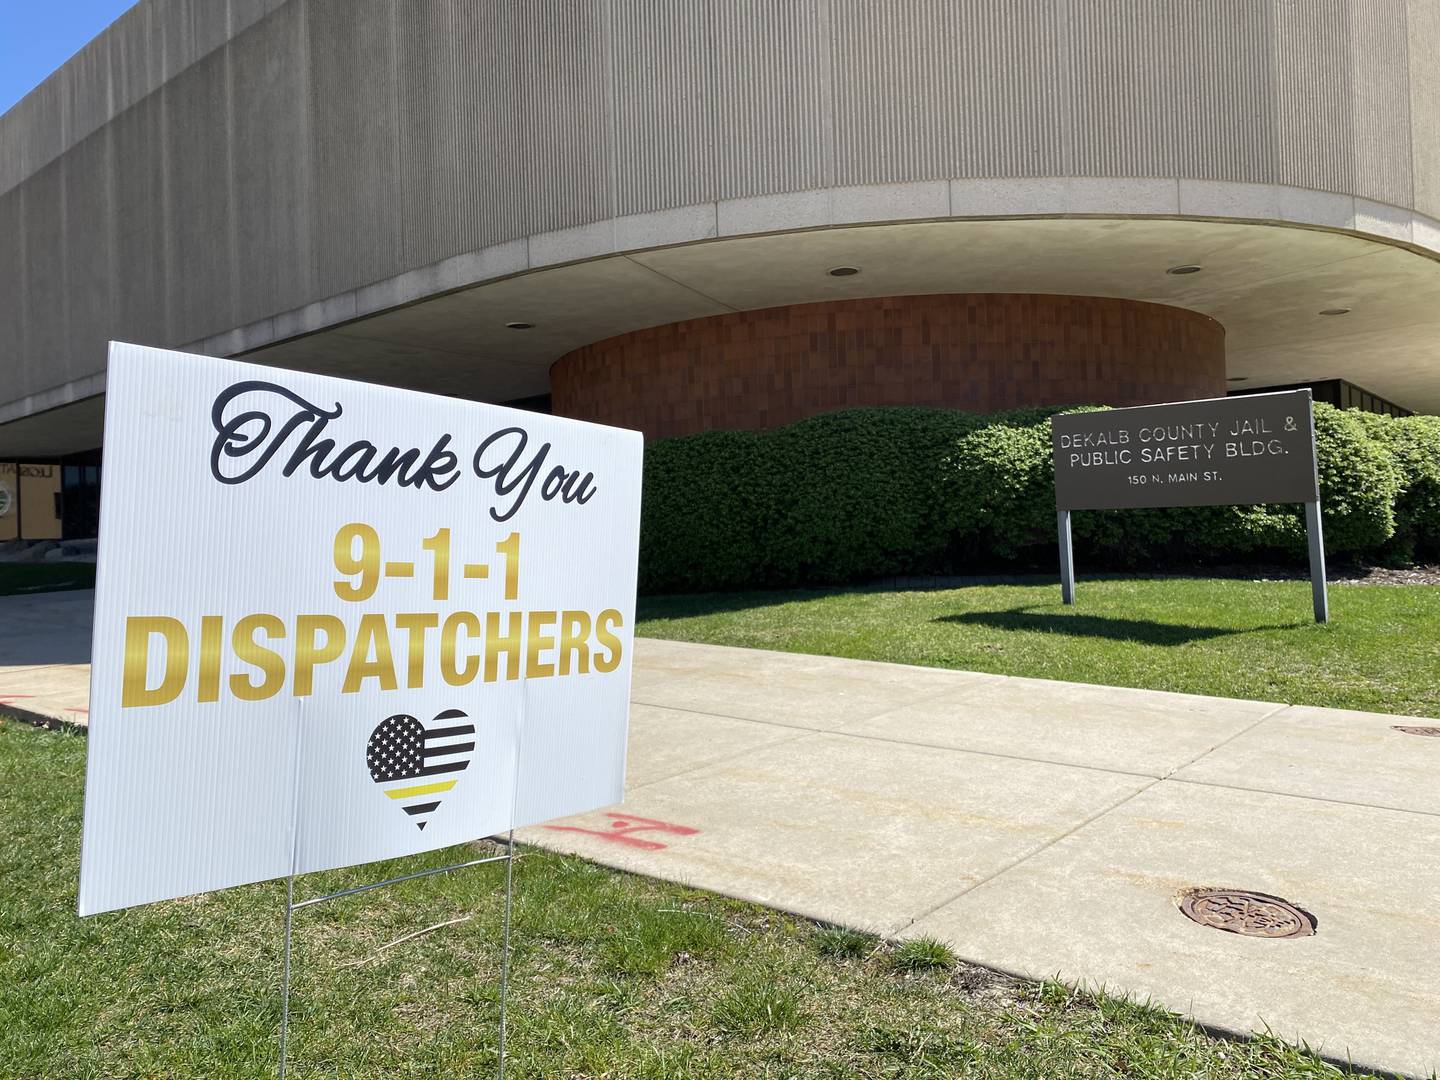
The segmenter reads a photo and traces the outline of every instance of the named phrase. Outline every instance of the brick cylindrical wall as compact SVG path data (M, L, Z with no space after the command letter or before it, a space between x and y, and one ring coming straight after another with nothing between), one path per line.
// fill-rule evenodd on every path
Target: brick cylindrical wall
M986 412L1026 406L1090 403L1123 406L1225 394L1224 328L1213 319L1185 309L1124 299L1036 294L969 294L912 296L811 303L697 319L633 332L594 343L563 356L551 368L552 408L561 415L639 429L653 439L719 428L769 428L825 411L857 406L930 405Z

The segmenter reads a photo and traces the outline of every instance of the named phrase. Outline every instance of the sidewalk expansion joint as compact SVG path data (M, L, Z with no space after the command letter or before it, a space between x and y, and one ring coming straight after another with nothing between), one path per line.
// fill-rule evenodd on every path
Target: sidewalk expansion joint
M1440 819L1440 811L1426 810L1376 803L1370 803L1353 800L1275 790L1271 788L1254 787L1208 780L1186 778L1172 775L1165 777L1165 781L1195 786L1276 796L1282 798L1367 809L1393 813L1407 814Z
M896 928L894 932L905 929L994 880L1044 851L1058 844L1099 819L1113 812L1163 782L1162 778L1151 777L1150 782L1093 814L1061 833L1040 844L978 881L917 913L906 922Z
M1241 729L1221 740L1161 777L1152 778L1150 783L1078 823L1067 831L1032 849L980 881L958 891L951 897L917 914L897 930L910 926L1011 870L1145 793L1157 785L1173 778L1177 772L1198 762L1217 750L1255 729L1268 720L1292 707L1287 703L1278 705ZM1178 780L1196 786L1227 787L1230 785L1212 784L1199 780ZM1305 796L1290 796L1298 799ZM1236 790L1255 790L1240 788Z
M1047 765L1155 781L1165 778L1157 774L1046 758L1003 753L998 751L892 738L880 735L830 728L822 728L773 720L763 720L731 714L666 705L636 700L632 704L702 716L710 716L817 734L962 754L990 757L999 759Z
M634 784L626 784L626 794L666 782L724 764L753 754L758 750L784 745L788 745L819 733L808 729L794 729L797 733L787 738L781 738L755 746L750 746L697 765L682 768L672 773ZM697 713L694 715L718 715L720 714Z
M1291 708L1291 704L1286 703L1278 705L1258 718L1252 723L1224 738L1192 758L1164 774L1161 778L1168 779L1237 739L1251 732L1275 716Z

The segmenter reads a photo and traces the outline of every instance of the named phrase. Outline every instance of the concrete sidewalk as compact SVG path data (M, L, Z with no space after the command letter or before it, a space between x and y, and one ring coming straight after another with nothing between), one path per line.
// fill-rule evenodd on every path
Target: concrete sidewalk
M647 640L637 643L628 797L622 808L524 831L524 839L615 865L889 935L939 937L967 959L1026 976L1059 978L1155 1001L1210 1025L1243 1032L1265 1030L1362 1065L1426 1076L1440 1066L1440 742L1393 729L1436 721ZM1282 896L1317 917L1316 936L1281 940L1248 938L1198 925L1180 914L1178 895L1191 887L1229 887Z
M607 863L889 935L933 935L968 959L1035 978L1054 977L1155 1001L1218 1028L1264 1030L1369 1067L1427 1076L1440 1061L1440 739L1401 733L1395 725L1434 726L1426 720L649 640L636 645L628 798L622 807L523 831L524 839ZM0 703L83 723L90 592L0 599ZM1317 918L1315 936L1289 939L1248 938L1198 925L1180 914L1180 892L1202 886L1245 889L1284 897Z

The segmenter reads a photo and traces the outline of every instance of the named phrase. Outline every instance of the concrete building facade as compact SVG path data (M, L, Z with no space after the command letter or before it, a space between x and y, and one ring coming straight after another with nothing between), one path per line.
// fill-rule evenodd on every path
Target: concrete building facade
M977 408L1087 400L1114 404L1340 379L1407 410L1440 411L1440 26L1434 0L492 0L143 0L0 120L0 462L61 464L100 448L106 341L130 340L499 402L550 395L556 411L640 426L653 438L716 426L764 426L840 405L917 403Z

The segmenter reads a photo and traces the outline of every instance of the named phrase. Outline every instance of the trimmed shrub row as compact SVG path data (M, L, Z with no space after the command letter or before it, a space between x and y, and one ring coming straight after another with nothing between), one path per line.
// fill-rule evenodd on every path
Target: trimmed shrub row
M1056 544L1049 417L1063 409L1032 409L985 415L925 408L868 408L828 413L768 432L719 431L659 441L646 449L641 548L642 592L728 590L853 582L893 575L966 572L999 566L1052 563ZM1316 404L1317 451L1327 551L1395 564L1440 557L1440 417L1391 418ZM1153 563L1300 560L1305 554L1303 509L1297 505L1078 512L1072 518L1079 551L1087 565L1131 568Z

